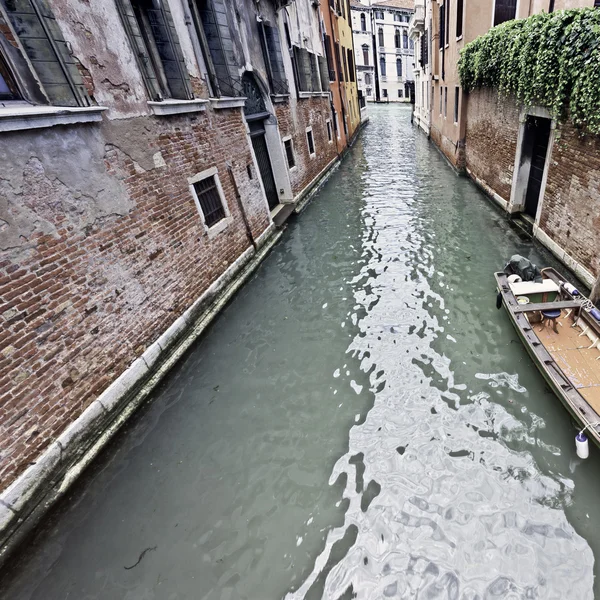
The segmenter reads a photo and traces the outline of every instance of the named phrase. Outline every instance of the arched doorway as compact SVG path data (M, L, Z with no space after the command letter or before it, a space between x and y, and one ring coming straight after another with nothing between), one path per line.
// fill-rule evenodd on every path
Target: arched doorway
M279 199L266 139L265 120L271 116L266 108L263 95L254 77L251 73L246 72L242 78L243 89L246 99L244 107L244 114L249 127L252 144L269 207L272 211L279 203Z

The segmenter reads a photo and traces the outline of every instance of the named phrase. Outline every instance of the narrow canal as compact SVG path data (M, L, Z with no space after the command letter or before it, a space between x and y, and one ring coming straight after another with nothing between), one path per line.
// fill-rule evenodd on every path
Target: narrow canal
M492 275L513 252L522 253L542 265L555 264L549 255L518 236L468 179L457 177L425 137L411 127L408 107L370 106L371 123L321 193L286 232L283 240L201 340L162 384L153 398L77 486L4 575L0 597L12 600L180 600L405 598L467 600L501 598L594 598L594 554L598 549L600 481L597 451L583 464L574 454L574 433L569 418L533 366L503 311L496 311Z

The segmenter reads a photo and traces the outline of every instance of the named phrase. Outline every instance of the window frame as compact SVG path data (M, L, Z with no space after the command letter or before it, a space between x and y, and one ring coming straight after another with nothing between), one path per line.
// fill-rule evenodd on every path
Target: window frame
M333 135L331 119L329 117L325 122L326 126L328 139L328 143L332 144L333 142Z
M291 172L297 170L297 164L294 147L293 139L291 135L286 136L282 137L282 141L284 153L288 167L288 170ZM290 152L288 153L286 144L289 142ZM290 153L292 158L293 163L294 164L290 165Z
M379 47L381 48L385 48L385 39L384 34L383 27L380 26L378 29L377 38Z
M515 13L513 18L511 19L507 19L498 23L496 23L496 13L498 0L494 0L494 2L492 14L492 20L491 27L495 27L495 26L508 21L510 20L514 20L518 17L519 5L519 0L515 0Z
M455 86L454 103L454 124L458 126L459 118L459 112L460 92L460 88L459 86Z
M362 44L361 48L362 50L363 60L364 66L370 66L369 59L369 45L367 44Z
M456 0L456 39L458 40L462 39L463 35L464 23L464 0Z
M4 2L0 1L0 14L17 46L6 39L6 45L0 49L3 58L4 70L3 76L9 89L13 87L12 93L3 95L0 102L18 102L51 107L86 108L94 109L77 65L69 50L69 45L49 3L37 0L28 0L10 7ZM60 73L59 80L46 81L49 74L41 65L57 65L56 71ZM36 50L30 46L32 40L37 44L46 45L48 52L41 57L39 46ZM24 27L20 18L23 14L29 16L29 27ZM26 5L31 9L26 11Z
M396 60L396 71L397 77L403 77L403 64L402 57L397 57Z
M448 86L444 86L444 111L443 113L444 119L447 119L447 110L448 90Z
M136 58L137 64L151 102L160 102L172 100L192 100L194 96L192 90L190 77L185 64L185 57L179 40L168 0L162 0L160 9L152 9L142 6L143 0L117 0L116 4L127 39L132 51ZM149 18L147 10L157 10L162 16L161 20L164 30L165 38L161 40L156 37L155 28ZM160 45L168 44L174 60L168 60L176 64L178 77L170 77L167 73L166 58L160 50ZM132 27L131 18L136 22L137 34ZM174 89L171 81L177 83L179 90Z
M9 61L4 57L1 46L0 48L0 76L4 82L8 90L9 91L4 93L0 92L0 102L11 102L23 100L23 96L19 87L16 77L13 75Z
M315 143L313 130L312 126L306 128L305 132L308 152L310 158L313 159L316 157L316 147ZM311 150L311 144L312 146L312 153ZM309 136L310 133L310 138Z
M379 59L379 64L380 76L383 77L387 77L387 68L385 54L380 54Z
M225 195L220 180L217 167L211 167L188 178L188 186L193 199L201 218L202 224L207 235L211 239L227 228L233 221ZM225 215L221 219L210 226L207 225L205 215L199 198L195 188L195 184L212 177L214 180L215 184Z
M366 14L363 12L361 12L360 17L360 30L361 32L365 32L367 31L366 24Z

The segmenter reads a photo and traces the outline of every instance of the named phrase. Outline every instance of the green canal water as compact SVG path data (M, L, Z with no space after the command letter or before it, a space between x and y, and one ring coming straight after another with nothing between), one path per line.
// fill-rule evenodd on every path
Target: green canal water
M548 253L519 236L468 179L457 177L425 137L411 126L408 107L370 106L371 121L342 164L245 287L171 374L5 571L0 586L0 597L12 600L230 600L392 598L467 600L502 598L593 599L596 552L599 548L600 457L595 450L584 463L574 453L574 430L568 416L532 364L503 311L496 311L492 273L516 252L542 265L557 265Z

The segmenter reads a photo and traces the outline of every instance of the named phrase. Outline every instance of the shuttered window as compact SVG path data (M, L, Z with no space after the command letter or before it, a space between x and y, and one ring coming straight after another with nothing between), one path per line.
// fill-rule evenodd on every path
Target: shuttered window
M426 31L421 35L420 40L420 64L424 69L428 64L428 53L429 43L428 34L429 36L428 30L424 30Z
M312 56L307 49L294 46L294 54L297 66L298 76L298 87L299 91L313 91L311 63Z
M319 71L320 75L321 84L321 88L324 92L329 90L329 73L326 56L318 56Z
M75 61L71 55L54 16L46 0L0 0L19 40L37 76L50 103L59 106L89 106L90 102ZM6 87L10 89L9 77L5 74L2 78Z
M321 78L318 63L318 57L310 52L309 54L310 62L311 78L311 82L312 90L316 92L321 90Z
M242 95L242 85L234 49L234 43L231 32L224 0L189 0L197 33L201 42L213 93L218 97L226 96L233 97Z
M329 73L329 81L336 81L336 73L333 58L332 52L331 39L329 35L324 35L324 44L325 52L327 60L327 64Z
M495 26L504 22L515 19L516 15L516 10L517 0L495 0L494 22L494 26Z
M338 74L339 80L341 81L345 81L344 76L344 72L343 74L340 53L340 47L339 43L335 42L334 43L334 51L335 55L336 67Z
M161 100L166 98L189 99L193 97L188 74L170 10L166 0L117 0L117 5L126 31L134 50L150 97L154 100Z
M445 6L439 6L439 39L440 49L444 47L445 43Z
M281 44L278 29L259 21L258 24L265 61L268 70L271 89L273 94L287 94L289 90L284 68Z
M352 49L347 49L348 64L349 76L349 80L354 83L356 79L355 72L354 58L353 54Z

